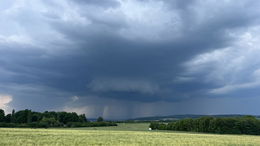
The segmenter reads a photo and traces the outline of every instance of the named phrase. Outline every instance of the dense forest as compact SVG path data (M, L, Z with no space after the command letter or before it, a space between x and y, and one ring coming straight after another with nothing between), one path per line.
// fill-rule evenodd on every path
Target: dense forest
M204 117L196 119L192 119L190 118L167 123L153 122L150 124L150 128L154 129L163 130L187 131L198 132L212 133L225 134L243 134L260 135L260 120L259 120L252 116L246 116L242 117L225 118L209 117Z
M0 110L0 127L29 127L36 128L61 127L88 127L109 126L116 126L117 124L113 122L104 121L102 117L99 117L96 122L92 122L88 121L85 115L85 114L78 115L77 113L73 112L72 113L68 112L58 112L50 111L52 112L46 111L42 113L40 112L35 112L27 109L16 112L13 110L11 114L9 114L5 115L5 111L1 109Z

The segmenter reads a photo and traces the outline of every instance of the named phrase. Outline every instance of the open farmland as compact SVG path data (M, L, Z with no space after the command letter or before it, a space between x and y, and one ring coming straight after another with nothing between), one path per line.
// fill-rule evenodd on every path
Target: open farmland
M88 130L102 130L117 131L147 131L149 128L150 123L118 123L117 125L119 126L115 126L99 127L93 127L77 128L72 128L70 129L81 130L85 129Z
M181 132L145 131L147 124L126 124L122 123L117 127L107 127L107 130L105 127L93 129L94 128L68 129L29 129L7 128L0 128L0 135L1 139L0 141L0 145L15 145L19 146L24 145L69 145L67 146L76 145L220 145L260 145L260 136L236 135L224 135L210 134L188 133ZM139 131L133 127L139 126L140 131Z

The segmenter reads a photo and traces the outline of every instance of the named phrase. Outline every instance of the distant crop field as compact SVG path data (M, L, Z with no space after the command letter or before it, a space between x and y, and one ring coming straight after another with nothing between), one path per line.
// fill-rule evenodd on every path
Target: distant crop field
M7 128L0 128L0 145L12 145L16 146L31 145L44 145L49 146L53 145L58 146L65 145L69 146L76 145L115 145L192 145L190 146L199 145L215 145L219 146L226 145L249 145L254 146L260 145L260 136L236 135L227 135L205 134L194 133L174 132L150 131L147 130L149 124L126 124L122 123L117 127L102 127L94 129L95 128L68 129L29 129ZM134 127L138 127L137 129Z
M94 127L78 128L72 128L70 129L80 130L84 130L82 129L89 130L102 130L123 131L148 131L150 123L118 123L118 126L101 127Z

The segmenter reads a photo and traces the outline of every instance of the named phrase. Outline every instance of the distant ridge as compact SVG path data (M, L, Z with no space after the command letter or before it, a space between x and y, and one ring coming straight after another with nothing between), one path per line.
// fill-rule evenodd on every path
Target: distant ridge
M157 116L145 117L141 117L130 119L128 120L133 121L163 121L178 120L188 118L199 118L204 116L221 117L241 117L246 116L248 115L238 114L227 114L211 115L203 115L189 114L185 114L183 115L177 115L161 116ZM257 118L260 118L260 115L251 115L254 116Z

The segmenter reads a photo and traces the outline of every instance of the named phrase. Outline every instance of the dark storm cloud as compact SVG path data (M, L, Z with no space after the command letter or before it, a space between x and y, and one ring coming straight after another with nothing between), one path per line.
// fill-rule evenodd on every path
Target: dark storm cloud
M59 23L54 25L57 30L62 33L70 39L79 42L77 47L82 54L81 60L86 69L82 69L78 76L89 76L89 80L103 78L112 78L111 80L118 78L135 79L139 80L141 79L154 82L167 89L171 86L169 82L171 80L177 75L181 68L178 68L178 64L200 53L211 49L222 48L231 44L232 42L232 37L229 37L226 31L249 26L256 20L254 19L255 14L246 14L240 15L243 11L231 8L239 6L224 6L228 12L220 12L211 14L214 19L205 17L200 24L196 24L198 20L193 18L199 17L198 12L187 18L183 17L184 20L190 22L189 24L182 24L186 27L179 30L182 35L178 38L171 38L171 36L166 36L166 39L158 42L153 42L142 40L130 40L117 33L122 29L128 29L129 26L125 24L125 19L120 17L122 24L118 25L118 21L114 24L121 27L115 27L109 21L108 25L90 20L92 23L79 30L77 25L72 27L65 24L65 28ZM148 95L149 100L159 100L161 95L154 96ZM125 94L119 92L118 96L122 98L126 98L131 94L127 93ZM143 100L145 95L139 95L134 94L135 99ZM186 15L191 14L192 9L182 13L181 15ZM107 90L104 95L108 96L109 94ZM174 96L170 93L169 95L162 95L165 96ZM116 98L116 94L111 94ZM84 16L83 17L88 18L88 15ZM181 98L180 96L176 97L174 98ZM169 97L170 99L174 99L173 97Z
M244 48L239 45L234 45L239 39L236 34L242 34L252 28L258 26L259 18L259 1L246 1L242 2L228 1L219 2L194 0L188 1L155 1L151 0L119 1L110 0L106 1L82 0L58 1L30 2L34 7L29 8L22 2L15 2L6 7L1 15L1 20L5 20L9 25L1 24L0 39L0 69L2 92L13 96L12 106L20 108L27 106L35 109L42 110L47 107L48 101L52 101L53 109L72 110L83 112L88 110L88 114L92 116L102 113L109 118L108 111L112 112L121 109L123 113L118 113L118 117L125 117L151 114L157 103L168 105L160 113L167 114L172 104L175 105L175 110L182 106L189 105L191 110L200 106L198 101L212 103L207 97L217 98L220 92L223 99L228 91L228 96L237 95L229 92L238 89L256 87L258 83L247 83L230 81L237 84L230 85L224 80L219 81L214 72L222 73L219 78L225 78L230 71L220 71L222 62L212 62L215 50L220 50L219 57L233 58L222 52L223 48ZM136 105L145 106L143 113L135 111L140 109ZM192 107L190 102L196 100L198 105ZM197 112L205 110L199 108ZM217 108L211 112L218 112ZM80 98L69 99L76 96ZM235 58L231 62L237 62ZM16 30L12 31L9 26ZM256 75L249 79L256 78ZM241 52L235 55L239 56Z

